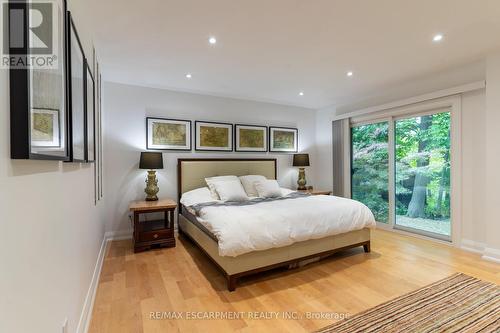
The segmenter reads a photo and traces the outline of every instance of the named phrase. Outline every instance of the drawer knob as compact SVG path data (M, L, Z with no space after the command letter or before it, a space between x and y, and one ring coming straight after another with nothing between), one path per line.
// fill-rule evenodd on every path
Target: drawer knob
M157 239L155 238L158 238L158 234L154 234L153 237L153 238Z

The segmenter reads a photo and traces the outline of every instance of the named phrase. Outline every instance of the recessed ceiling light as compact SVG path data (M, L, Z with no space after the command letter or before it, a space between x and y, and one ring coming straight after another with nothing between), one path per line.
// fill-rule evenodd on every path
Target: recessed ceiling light
M435 42L439 42L443 39L443 35L441 34L437 34L433 37L433 41Z
M302 92L299 92L299 96L304 96L304 92L300 91Z
M354 76L353 75L353 73L354 72L351 71L347 72L347 76L350 77Z
M192 74L188 73L187 75L186 73L186 78L191 79L192 78Z
M214 37L210 37L208 41L209 41L209 43L213 45L217 43L217 39Z

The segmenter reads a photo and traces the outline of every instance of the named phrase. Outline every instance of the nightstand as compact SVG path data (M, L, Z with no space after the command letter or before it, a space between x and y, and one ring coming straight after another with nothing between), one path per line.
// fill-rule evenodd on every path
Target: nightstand
M299 192L308 193L312 195L331 195L332 193L332 191L324 190L299 190Z
M156 247L175 247L174 228L174 212L177 206L176 202L170 199L162 199L164 200L152 201L140 201L132 202L129 207L134 216L133 218L134 230L133 238L134 242L134 252L136 253ZM163 219L151 220L144 219L143 221L140 220L140 216L149 213L163 213Z

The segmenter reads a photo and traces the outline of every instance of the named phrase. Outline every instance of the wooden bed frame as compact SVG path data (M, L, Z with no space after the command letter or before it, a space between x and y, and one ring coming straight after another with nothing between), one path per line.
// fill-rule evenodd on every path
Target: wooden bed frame
M183 193L197 188L206 186L204 178L213 176L259 174L263 175L270 179L277 179L277 159L240 159L204 158L192 159L178 159L178 225L179 234L189 239L201 249L226 277L228 290L233 292L236 288L237 280L241 277L300 262L309 259L318 258L322 259L337 252L356 247L363 246L365 252L370 252L370 229L364 229L313 240L304 241L280 248L276 248L248 253L235 257L225 257L218 255L218 243L189 220L189 216L183 216L180 200Z

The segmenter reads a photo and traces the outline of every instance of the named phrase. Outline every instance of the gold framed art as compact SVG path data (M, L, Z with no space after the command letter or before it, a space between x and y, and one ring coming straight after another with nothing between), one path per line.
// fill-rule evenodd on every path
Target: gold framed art
M251 125L235 124L235 129L234 133L235 141L235 151L240 152L267 152L268 146L268 130L267 126Z
M298 129L294 128L276 127L269 127L269 152L298 153Z
M191 120L185 120L171 119L161 118L147 117L146 122L147 128L146 132L147 140L146 148L149 150L170 150L191 151L192 147L191 128Z
M233 125L228 123L223 123L199 121L195 121L195 150L200 151L218 151L233 152Z

